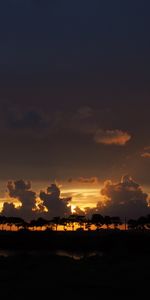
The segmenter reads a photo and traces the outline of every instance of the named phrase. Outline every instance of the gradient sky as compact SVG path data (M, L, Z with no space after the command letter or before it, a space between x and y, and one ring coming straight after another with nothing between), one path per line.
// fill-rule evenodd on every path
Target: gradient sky
M120 1L78 0L74 1L24 0L6 0L0 2L0 138L1 142L0 153L0 181L22 178L34 181L44 182L56 180L70 183L80 177L87 178L96 177L102 182L107 179L119 180L123 174L129 174L138 182L144 186L149 187L150 171L150 34L149 1Z

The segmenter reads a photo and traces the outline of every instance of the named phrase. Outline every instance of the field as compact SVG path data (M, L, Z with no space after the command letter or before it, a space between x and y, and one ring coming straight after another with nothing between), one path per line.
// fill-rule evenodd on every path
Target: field
M144 297L149 291L150 259L150 236L149 232L141 232L104 231L100 232L30 232L0 232L0 248L3 249L3 253L10 251L11 255L1 255L0 260L0 294L7 299L14 297L20 299L29 299L31 294L36 298L39 296L43 299L51 299L56 297L67 298L88 297L96 299L111 297L115 296L120 299L135 298L139 296ZM83 254L83 258L76 260L71 257L55 255L58 250L62 250L68 253L78 253ZM89 256L94 250L96 255Z

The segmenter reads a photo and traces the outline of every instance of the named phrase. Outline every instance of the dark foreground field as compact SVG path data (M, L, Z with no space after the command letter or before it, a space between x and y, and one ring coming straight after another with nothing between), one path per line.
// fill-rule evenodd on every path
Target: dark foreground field
M123 299L131 299L149 297L150 273L150 234L145 232L117 232L111 231L109 232L104 231L100 232L39 232L15 232L0 232L0 248L3 249L3 253L8 250L14 254L7 257L0 256L0 294L2 299L10 299L14 297L18 299L31 299L29 298L53 299L57 298L66 299L88 298L93 299L108 299L112 298ZM55 255L55 252L61 249L69 253L80 253L84 254L83 258L76 260L70 257ZM102 255L88 256L93 250L103 254Z

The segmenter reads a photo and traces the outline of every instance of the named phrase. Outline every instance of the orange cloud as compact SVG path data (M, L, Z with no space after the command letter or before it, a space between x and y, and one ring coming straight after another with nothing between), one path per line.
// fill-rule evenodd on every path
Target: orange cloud
M89 183L94 184L99 182L98 178L96 177L84 178L86 177L80 177L79 179L78 177L78 182L83 183Z
M144 146L144 150L150 150L150 146L146 146L145 148Z
M131 139L131 135L127 133L117 129L113 130L106 130L98 129L95 134L94 139L96 143L99 143L107 145L119 145L123 146Z
M141 157L146 158L150 158L150 152L144 152L146 153L142 153L141 156Z

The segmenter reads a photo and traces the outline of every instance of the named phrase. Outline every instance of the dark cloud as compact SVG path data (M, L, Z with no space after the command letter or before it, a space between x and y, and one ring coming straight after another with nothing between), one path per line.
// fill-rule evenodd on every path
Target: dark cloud
M11 128L18 129L29 129L36 130L44 127L44 121L41 115L36 111L32 110L30 111L24 112L21 114L14 114L9 118L10 126Z
M88 119L92 117L93 117L94 113L94 111L91 107L87 106L82 106L84 107L80 107L78 111L78 117L82 119Z
M19 180L14 182L8 182L7 187L9 192L9 196L14 199L16 199L20 202L20 206L19 208L15 208L14 204L10 203L4 203L2 213L3 214L7 216L18 216L28 219L32 218L34 215L33 209L35 209L36 199L36 194L35 192L31 190L31 184L30 182L26 182L22 180Z
M142 189L140 185L134 181L131 177L126 175L127 176L123 176L121 181L117 183L113 183L110 181L106 181L104 185L104 187L101 191L101 193L108 201L105 208L104 209L105 214L118 215L122 217L122 218L127 217L129 218L134 217L140 217L140 216L148 214L150 210L148 206L148 194L145 193Z
M121 217L124 221L125 216L127 218L136 218L150 213L150 209L148 205L148 194L147 194L142 190L141 186L134 181L130 176L127 175L122 177L121 181L117 183L113 183L112 181L108 180L104 183L104 187L102 188L101 193L104 198L105 202L101 201L97 203L97 207L92 209L87 208L86 211L87 214L100 213L104 215L117 216Z
M48 211L47 215L49 218L57 216L61 216L61 217L66 215L71 214L71 208L69 205L71 198L61 198L60 195L60 191L59 187L55 184L51 184L51 186L47 188L47 192L41 191L40 194L40 198L43 202L44 206L48 209Z
M79 207L77 205L74 209L74 213L78 215L85 215L86 212Z
M36 197L36 193L32 191L31 190L31 183L29 182L26 183L25 181L21 180L17 181L15 181L14 184L10 181L7 186L9 192L9 196L13 198L16 198L21 202L22 208L27 207L30 209L34 208Z
M40 202L35 192L31 190L31 183L21 180L13 182L8 182L7 188L8 186L9 196L13 199L17 199L20 203L20 207L15 207L14 203L10 203L4 202L3 207L1 214L8 216L18 216L23 218L27 220L35 219L39 217L51 218L56 216L60 216L62 217L66 215L71 215L71 208L69 204L71 200L71 197L63 198L60 197L60 190L56 184L51 184L51 186L47 188L47 192L41 191L40 194Z

